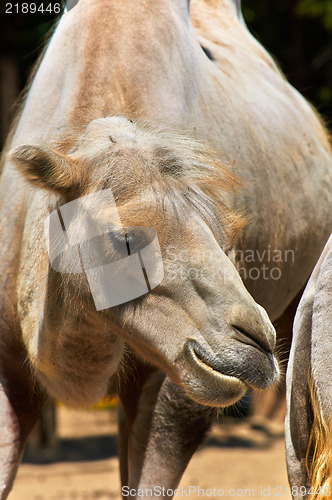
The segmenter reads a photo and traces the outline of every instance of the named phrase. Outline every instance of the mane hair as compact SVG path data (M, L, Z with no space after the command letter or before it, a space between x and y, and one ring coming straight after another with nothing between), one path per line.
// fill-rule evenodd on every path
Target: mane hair
M189 206L196 211L213 231L217 239L226 240L228 244L232 245L245 224L244 216L230 209L224 199L224 192L239 192L243 186L238 178L230 170L231 166L222 158L220 154L206 143L192 139L179 133L174 134L164 130L156 130L156 136L161 142L169 145L169 148L160 148L156 153L163 179L168 188L169 196L173 201L178 211L182 212L182 217L188 217L187 211ZM183 203L179 203L182 197Z
M75 158L75 151L79 150L79 144L82 139L82 130L72 131L68 134L63 131L60 138L52 142L52 150L72 163L72 168L81 173L82 182L89 185L89 191L94 191L111 187L118 207L129 206L128 197L139 194L144 183L153 188L155 200L156 216L164 211L166 204L170 207L176 219L182 222L190 216L190 211L195 211L204 220L214 233L217 240L225 242L228 247L232 245L246 222L244 216L229 208L224 198L224 192L239 192L243 187L239 179L230 171L231 167L218 153L205 142L196 140L183 133L164 128L152 127L142 120L138 120L135 124L141 134L142 146L122 151L114 156L110 151L100 153L97 147L94 154L92 145L89 154L94 157L94 167L98 173L92 182L88 181L86 173L90 168L91 159L85 160L83 155ZM134 177L130 179L131 170Z

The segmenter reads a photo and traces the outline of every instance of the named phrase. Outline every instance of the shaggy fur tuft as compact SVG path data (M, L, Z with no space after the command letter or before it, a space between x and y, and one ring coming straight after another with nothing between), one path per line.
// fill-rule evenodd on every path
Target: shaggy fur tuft
M331 498L332 490L332 417L328 423L322 414L317 393L311 375L309 381L309 385L311 396L311 401L314 418L311 431L308 449L306 459L306 463L311 485L310 492L312 492L309 498L311 500L327 500Z

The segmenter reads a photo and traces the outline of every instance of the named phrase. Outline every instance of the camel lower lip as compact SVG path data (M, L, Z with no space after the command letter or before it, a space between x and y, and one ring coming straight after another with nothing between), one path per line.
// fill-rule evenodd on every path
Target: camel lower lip
M268 387L277 380L279 371L272 354L267 353L266 355L255 347L233 340L224 349L221 345L219 354L212 351L208 345L202 345L194 339L188 339L177 363L177 372L181 373L180 382L189 396L200 404L219 407L228 406L236 402L246 393L249 388L264 389Z
M182 379L182 384L189 396L200 404L219 407L231 405L240 399L247 391L248 385L235 376L225 374L215 369L199 358L195 352L195 342L189 341L183 353L184 357L184 364L182 369L186 372Z
M245 384L245 382L241 381L239 378L232 375L226 374L217 369L209 364L204 358L203 360L201 356L194 347L191 348L192 352L195 357L197 361L201 366L204 369L208 371L217 376L220 375L218 376L226 377L231 380L232 379L238 381L239 381Z

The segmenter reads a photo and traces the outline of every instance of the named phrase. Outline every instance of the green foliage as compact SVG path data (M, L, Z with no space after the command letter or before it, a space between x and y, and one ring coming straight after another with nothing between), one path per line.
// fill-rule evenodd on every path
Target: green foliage
M320 18L322 22L327 30L332 32L332 0L298 0L297 11L298 15L302 17L315 18Z
M277 60L290 82L316 106L329 126L332 124L332 0L242 0L242 8L244 17L249 28L253 34Z

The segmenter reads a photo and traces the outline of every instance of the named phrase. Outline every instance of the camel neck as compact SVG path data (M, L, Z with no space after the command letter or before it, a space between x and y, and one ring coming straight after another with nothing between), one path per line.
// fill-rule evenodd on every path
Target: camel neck
M231 15L236 17L242 19L241 6L241 0L190 0L191 7L195 7L200 4L211 8L211 10L216 10L220 14Z

